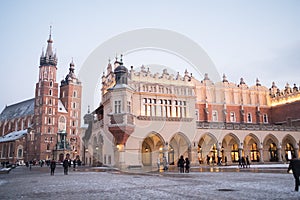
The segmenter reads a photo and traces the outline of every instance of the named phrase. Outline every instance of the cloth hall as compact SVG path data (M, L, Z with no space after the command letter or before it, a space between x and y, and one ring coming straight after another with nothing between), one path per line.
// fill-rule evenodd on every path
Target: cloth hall
M109 63L102 77L101 101L98 108L84 116L84 121L87 127L83 135L83 142L82 153L84 162L95 166L100 165L116 166L122 169L126 169L135 167L142 168L157 168L157 163L166 160L169 165L176 165L180 155L190 158L192 166L207 162L214 163L226 161L230 164L238 162L239 158L248 156L251 162L263 163L274 162L285 162L293 156L299 157L300 130L299 125L300 116L297 110L300 106L299 100L300 96L299 88L295 85L291 88L288 83L284 89L280 89L273 82L270 88L261 85L259 79L252 85L247 85L242 77L239 84L231 83L224 74L220 82L210 81L209 74L205 74L203 80L197 80L187 70L182 74L171 74L165 69L158 73L151 72L149 68L142 66L138 68L123 66L122 57L113 64Z

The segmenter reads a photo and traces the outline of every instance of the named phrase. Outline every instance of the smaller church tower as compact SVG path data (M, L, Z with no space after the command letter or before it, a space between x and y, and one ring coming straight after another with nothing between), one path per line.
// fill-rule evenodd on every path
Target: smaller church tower
M50 31L46 52L42 51L41 58L40 56L39 77L37 84L36 82L35 97L35 101L34 112L35 116L34 120L35 124L35 136L33 137L36 141L34 148L30 154L36 159L41 160L41 159L46 160L51 159L52 154L52 150L55 145L57 129L56 122L57 117L58 105L58 83L56 82L57 64L57 57L53 50L52 43L53 43L51 31L51 26Z
M66 119L66 123L65 130L60 130L66 132L66 139L69 141L70 153L71 158L75 158L80 152L80 129L79 129L81 122L81 98L82 88L81 83L75 74L75 65L72 59L69 68L69 72L66 76L65 79L61 81L60 92L60 100L67 112L67 113L64 117L63 112L61 118L59 116L59 123L60 120L64 121L63 117L67 118Z

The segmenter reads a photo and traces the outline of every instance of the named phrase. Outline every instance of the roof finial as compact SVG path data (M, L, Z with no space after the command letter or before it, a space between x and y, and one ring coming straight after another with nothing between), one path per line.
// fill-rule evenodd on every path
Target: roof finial
M90 106L88 104L88 115L90 112Z
M49 38L49 40L51 40L52 32L52 25L50 25Z
M120 60L122 63L123 54L121 54L120 56Z
M111 60L109 57L108 62L110 65Z

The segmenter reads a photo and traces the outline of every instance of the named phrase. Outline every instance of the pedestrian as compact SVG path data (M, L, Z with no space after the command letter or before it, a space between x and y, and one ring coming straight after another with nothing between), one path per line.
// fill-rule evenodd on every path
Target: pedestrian
M246 157L242 156L241 161L242 167L245 168L246 163L245 158Z
M206 158L207 164L208 166L210 163L210 156L208 154Z
M190 162L188 158L185 158L185 172L188 173L189 173L190 166Z
M56 166L56 162L53 158L52 161L51 160L50 165L51 175L54 175L54 173Z
M166 157L163 157L163 170L166 171L168 170L168 163Z
M178 161L178 165L180 173L184 173L184 165L185 161L184 160L183 155L181 155L179 160Z
M300 168L300 160L299 160L294 157L291 161L290 159L290 163L287 171L289 173L290 170L292 170L295 181L295 191L297 191L298 193L299 188L299 184Z
M246 169L248 165L249 169L250 167L250 162L248 154L246 157Z
M64 174L67 175L68 175L68 171L69 163L68 155L67 155L63 162Z
M73 162L73 169L75 172L76 164L76 159L74 159Z
M224 159L225 162L225 166L227 166L227 157L226 155Z

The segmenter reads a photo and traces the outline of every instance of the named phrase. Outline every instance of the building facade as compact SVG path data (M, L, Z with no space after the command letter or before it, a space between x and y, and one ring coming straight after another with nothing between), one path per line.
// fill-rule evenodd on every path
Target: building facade
M57 160L62 160L68 152L74 158L79 154L81 145L80 134L81 112L81 83L76 76L74 71L75 67L73 61L70 63L69 72L59 85L57 81L57 57L52 48L53 41L51 37L51 31L47 43L47 48L45 52L43 51L40 57L39 75L35 90L35 98L5 107L0 116L0 129L1 133L0 144L0 161L14 163L18 161L48 160L53 158ZM20 132L24 133L18 138L9 140L5 139Z
M215 163L227 160L228 163L235 163L242 157L248 156L252 162L282 162L299 155L300 130L298 126L300 116L295 109L300 105L300 94L297 87L291 88L288 84L284 90L280 90L274 83L270 89L260 84L259 80L252 86L248 86L242 77L238 85L228 81L224 74L223 80L214 84L206 73L203 80L198 80L185 70L184 75L176 74L171 74L165 69L160 73L152 73L149 68L142 67L136 71L132 66L130 70L123 66L122 58L113 65L109 63L106 71L102 77L102 87L101 91L102 99L99 107L94 111L85 115L85 122L88 126L83 137L84 152L82 151L86 163L91 164L99 163L124 169L135 167L152 168L157 166L157 162L166 159L169 165L176 165L180 156L188 157L193 165L204 163Z

